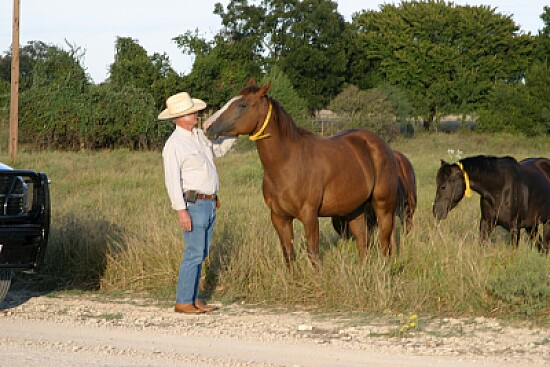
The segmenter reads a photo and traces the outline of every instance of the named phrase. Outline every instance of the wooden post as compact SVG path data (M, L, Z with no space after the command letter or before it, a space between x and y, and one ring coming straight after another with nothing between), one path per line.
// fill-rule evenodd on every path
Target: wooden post
M9 142L8 147L9 155L12 161L16 160L18 137L18 117L19 83L19 10L20 0L14 0L13 20L12 39L12 51L11 74L11 89L10 112Z

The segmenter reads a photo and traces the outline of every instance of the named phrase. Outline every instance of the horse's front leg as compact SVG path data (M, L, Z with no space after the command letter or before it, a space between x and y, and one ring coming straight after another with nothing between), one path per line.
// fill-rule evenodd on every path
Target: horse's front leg
M481 197L480 202L481 216L479 228L480 232L480 238L482 243L485 244L489 239L490 234L492 233L495 227L496 223L496 214L491 204L486 200Z
M293 218L283 217L276 214L272 210L271 215L271 219L280 240L280 243L282 248L283 254L287 266L289 269L294 258L293 239L293 227L292 222Z
M482 244L487 244L490 235L493 231L495 226L494 224L494 220L482 217L480 221L480 225L479 227L480 233L480 237Z
M301 213L301 220L304 226L307 244L308 257L312 265L316 268L320 265L319 248L319 227L318 212L313 210L306 210Z

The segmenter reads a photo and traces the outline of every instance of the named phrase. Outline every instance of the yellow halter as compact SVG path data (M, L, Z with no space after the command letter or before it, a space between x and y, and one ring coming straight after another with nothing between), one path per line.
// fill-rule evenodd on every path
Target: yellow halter
M461 162L458 162L457 164L461 170L464 176L466 187L465 192L465 196L467 197L471 197L472 193L471 194L470 182L468 174L464 169L464 168Z
M270 135L269 133L261 135L266 128L270 119L272 111L272 104L270 101L267 114L262 126L259 131L254 134L251 136L249 136L249 140L254 141L269 137Z

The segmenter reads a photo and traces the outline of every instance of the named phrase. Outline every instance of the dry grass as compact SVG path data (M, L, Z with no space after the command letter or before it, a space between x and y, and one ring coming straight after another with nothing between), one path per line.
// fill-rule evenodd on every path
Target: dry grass
M546 139L531 140L508 136L455 135L431 134L408 140L399 140L391 145L406 154L412 161L418 180L418 206L414 221L414 233L409 237L402 237L399 256L388 259L372 248L365 262L358 261L354 241L342 241L335 235L328 218L321 218L321 248L322 268L313 270L306 257L303 227L295 221L296 262L291 273L284 265L278 240L261 193L262 169L255 151L231 153L218 161L222 185L221 191L222 207L219 211L213 246L206 268L202 285L211 296L223 301L243 300L271 304L298 305L320 309L355 310L382 312L389 309L410 312L469 314L526 314L539 317L549 315L550 289L530 290L533 282L550 283L550 260L535 253L523 242L519 251L510 247L506 233L497 230L493 246L481 247L478 243L479 202L476 197L464 199L445 221L437 223L430 212L435 190L434 181L440 159L456 160L447 150L462 150L462 156L480 154L511 155L519 159L529 156L550 156L550 142ZM181 234L165 193L161 153L114 151L97 153L21 152L14 166L47 172L52 182L52 230L44 276L62 286L115 291L147 292L171 300L174 296L176 277L183 250ZM519 275L521 294L529 291L530 307L511 307L506 294L516 292L519 285L500 282L502 276L520 262L526 262L525 276ZM533 277L527 273L533 261L542 272Z

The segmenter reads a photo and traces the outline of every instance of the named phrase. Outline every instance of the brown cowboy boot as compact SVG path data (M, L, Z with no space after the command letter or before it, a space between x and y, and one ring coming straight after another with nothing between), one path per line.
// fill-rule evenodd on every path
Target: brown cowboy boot
M204 312L210 312L214 311L218 309L218 307L210 305L207 305L203 303L199 300L197 300L196 302L195 300L194 306L198 309L203 311Z
M203 310L198 308L193 304L176 304L175 307L175 312L189 314L200 314L206 312Z

